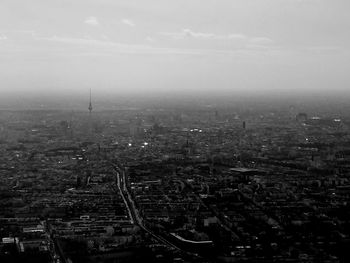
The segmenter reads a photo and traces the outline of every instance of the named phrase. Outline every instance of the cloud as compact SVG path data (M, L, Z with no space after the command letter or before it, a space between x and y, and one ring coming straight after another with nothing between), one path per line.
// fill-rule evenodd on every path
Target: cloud
M87 45L100 46L112 46L116 43L110 41L93 39L91 38L81 38L65 37L55 36L57 35L50 37L35 38L38 40L45 40L49 41L58 42L69 44Z
M178 48L174 47L155 47L151 45L143 44L129 44L111 41L104 39L83 38L56 36L52 36L50 37L37 37L36 40L55 42L67 45L67 48L77 46L79 47L79 51L74 55L78 56L82 55L93 56L108 56L112 54L125 54L168 55L183 56L181 55L190 56L200 56L200 57L212 55L223 56L231 55L238 56L253 55L252 50L258 51L260 50L255 48L237 49L232 49L208 48L204 47L200 48L182 47ZM152 38L146 38L146 41L150 44L155 40ZM75 52L77 52L75 48L71 49Z
M250 44L261 45L268 45L273 44L274 41L272 39L265 37L254 37L249 40Z
M180 32L162 32L159 34L175 39L198 38L198 39L219 40L243 40L247 37L241 34L235 34L221 35L210 33L196 32L190 29L184 29Z
M259 50L269 48L270 50L274 43L274 41L267 37L262 37L250 36L242 34L235 33L225 34L217 34L205 32L197 32L187 28L179 32L160 32L159 34L161 35L177 41L182 44L181 41L186 41L186 44L191 46L195 48L199 48L204 47L209 49L222 50L231 50L250 49L248 50L254 49Z
M98 26L99 24L99 22L97 18L93 16L91 16L87 18L84 22L89 25L94 26Z
M147 38L146 36L146 41L149 42L153 43L154 41L155 43L155 39L149 36Z
M135 26L135 24L132 20L128 19L122 19L121 22L122 23L128 26L133 27Z
M207 33L195 32L189 29L183 29L183 30L179 35L178 33L178 37L183 38L187 37L198 38L203 38L207 39L209 38L213 38L216 36L213 34Z
M201 39L210 37L206 34L195 33L191 38L196 37L200 41L195 41L194 45L183 45L177 46L167 43L162 43L160 39L156 39L151 36L145 37L144 44L122 43L113 40L104 35L100 35L98 38L89 36L81 37L53 35L47 36L33 33L31 37L19 42L10 49L16 52L22 50L26 52L31 52L50 53L50 56L65 56L63 53L67 55L80 56L107 56L115 54L131 54L154 55L171 55L180 56L185 55L201 57L214 55L225 56L229 55L240 56L246 51L251 53L254 50L259 52L267 50L248 46L244 40L242 44L235 44L241 41L234 42L228 41L218 41L226 43L217 45L216 40L212 45L212 41L202 41ZM242 35L232 35L227 35L226 39L241 39ZM211 45L202 45L201 42L206 42ZM45 46L48 52L42 52ZM160 45L154 46L155 40Z
M339 46L311 46L303 49L303 50L315 52L321 53L330 52L343 52L345 51L343 47Z
M113 53L134 54L149 54L172 55L199 55L203 54L203 51L197 50L184 49L168 48L153 47L148 45L134 44L128 44L111 41L107 40L87 38L64 37L60 36L52 36L50 37L36 37L35 40L40 41L47 41L70 45L71 46L79 46L79 50L84 54L103 55L108 55Z
M9 38L5 35L1 34L0 37L0 41L2 40L6 40Z

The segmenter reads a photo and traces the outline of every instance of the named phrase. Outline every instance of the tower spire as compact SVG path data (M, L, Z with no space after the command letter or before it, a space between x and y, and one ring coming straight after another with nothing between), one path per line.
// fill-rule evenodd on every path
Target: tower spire
M93 107L92 109L92 104L91 91L91 87L90 90L90 100L88 109L89 109L90 114L91 114Z
M92 103L91 88L90 89L90 97L88 111L89 109L89 119L88 117L89 121L88 119L89 129L89 135L91 138L92 134L92 110L93 110Z

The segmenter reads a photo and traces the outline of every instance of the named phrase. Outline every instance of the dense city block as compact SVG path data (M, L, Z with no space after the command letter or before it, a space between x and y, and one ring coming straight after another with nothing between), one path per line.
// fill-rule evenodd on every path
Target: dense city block
M292 108L260 111L224 108L199 107L186 109L128 109L112 111L80 112L38 110L34 111L0 111L0 242L0 262L115 262L132 262L144 260L158 262L348 262L350 219L349 207L350 195L349 167L350 149L349 123L345 116L297 113Z

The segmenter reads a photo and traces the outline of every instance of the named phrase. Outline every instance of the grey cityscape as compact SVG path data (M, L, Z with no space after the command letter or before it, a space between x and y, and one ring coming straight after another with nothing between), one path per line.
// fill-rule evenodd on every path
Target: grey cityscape
M350 257L350 0L30 0L1 0L0 7L0 263L50 263L189 262L201 263L224 262L255 263L282 262L349 263Z

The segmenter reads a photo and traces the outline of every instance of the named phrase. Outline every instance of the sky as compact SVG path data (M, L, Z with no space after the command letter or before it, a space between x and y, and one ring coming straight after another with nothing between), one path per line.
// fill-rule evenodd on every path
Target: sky
M242 93L248 96L303 94L341 94L349 90L350 76L350 29L350 0L30 0L0 0L0 87L3 99L7 96L46 96L63 94L88 96L90 87L96 95L107 97L122 95L134 96L173 95L184 94L234 96Z

